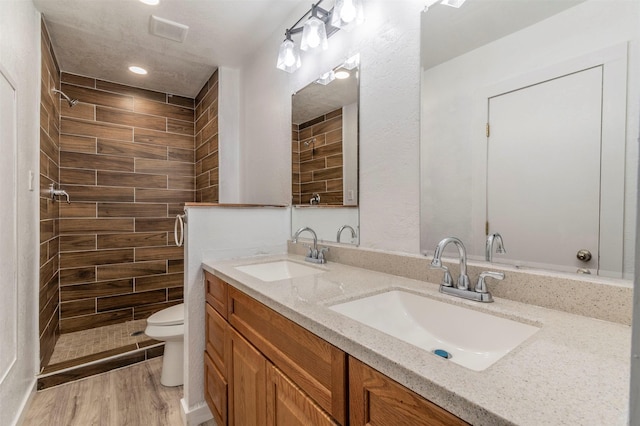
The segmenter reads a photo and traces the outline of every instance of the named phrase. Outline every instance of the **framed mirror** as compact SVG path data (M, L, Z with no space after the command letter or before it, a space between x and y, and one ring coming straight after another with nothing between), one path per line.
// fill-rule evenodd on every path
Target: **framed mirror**
M359 238L358 194L358 115L359 68L357 55L331 70L292 95L292 233L304 226L310 226L318 235L318 239L324 241L358 244Z
M440 4L431 5L422 15L421 66L421 251L429 255L445 236L456 236L464 241L471 258L509 264L516 266L629 279L633 277L637 193L639 60L637 56L639 4L631 1L605 2L594 0L538 1L468 0L459 9ZM487 241L497 233L503 238L506 253L487 252Z

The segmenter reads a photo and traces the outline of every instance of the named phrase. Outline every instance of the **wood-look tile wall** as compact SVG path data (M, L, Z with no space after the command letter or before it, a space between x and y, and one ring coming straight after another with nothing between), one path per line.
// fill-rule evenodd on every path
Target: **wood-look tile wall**
M314 193L320 194L320 204L333 205L343 205L343 163L342 140L342 109L340 108L299 125L292 125L292 203L297 204L308 204Z
M195 100L196 105L195 112L196 119L195 126L195 144L196 202L219 202L218 120L218 74L216 70L200 91Z
M40 114L40 235L39 324L40 358L41 365L45 365L51 357L59 332L59 272L58 261L59 247L58 222L59 214L58 203L52 201L46 194L52 182L57 189L59 185L59 153L60 135L59 128L60 106L59 96L51 90L60 88L60 71L53 52L48 31L43 19L41 25L41 91Z
M182 213L184 203L195 201L194 146L194 100L70 74L62 73L61 80L62 89L68 96L79 99L79 103L71 109L66 103L61 104L60 133L60 185L70 196L71 204L60 203L60 329L64 333L147 317L154 312L183 301L183 249L175 246L173 232L175 215Z

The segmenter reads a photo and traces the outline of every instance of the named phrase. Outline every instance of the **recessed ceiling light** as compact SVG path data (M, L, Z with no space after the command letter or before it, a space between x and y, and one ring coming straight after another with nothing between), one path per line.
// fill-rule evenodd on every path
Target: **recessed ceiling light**
M335 78L340 79L345 79L349 78L350 74L347 70L341 69L335 72Z
M129 69L132 72L136 74L142 75L146 75L147 74L147 70L143 68L136 66L130 66Z
M150 5L157 5L159 4L159 0L138 0L145 4Z

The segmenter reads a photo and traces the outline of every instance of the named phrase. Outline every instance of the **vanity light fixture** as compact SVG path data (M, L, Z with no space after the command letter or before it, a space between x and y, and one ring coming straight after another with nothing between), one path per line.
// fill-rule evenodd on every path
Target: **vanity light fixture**
M316 83L324 85L327 85L333 81L338 76L333 72L335 71L331 70L323 75L315 81Z
M441 3L441 4L449 6L456 8L460 8L465 2L467 0L443 0Z
M306 51L319 48L325 51L328 47L328 38L341 28L350 29L364 21L363 6L363 0L337 0L334 7L329 10L324 9L319 6L324 0L318 0L301 18L285 31L285 38L280 47L277 62L277 68L290 73L295 72L301 65L300 55L292 39L292 35L302 32L301 49ZM311 16L302 26L297 26L308 16ZM339 14L335 24L333 18Z
M342 69L343 68L350 71L358 67L360 58L359 54L356 54L346 59L342 65Z
M132 72L136 74L142 75L146 75L147 74L147 70L141 67L137 66L130 66L128 69Z
M138 0L141 2L148 5L157 5L159 4L159 0Z

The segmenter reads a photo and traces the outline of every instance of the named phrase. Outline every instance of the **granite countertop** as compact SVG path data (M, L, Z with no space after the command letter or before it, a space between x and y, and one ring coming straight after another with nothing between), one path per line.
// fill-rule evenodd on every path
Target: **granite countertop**
M628 421L631 327L627 326L498 298L492 304L473 302L438 293L439 285L334 263L315 265L304 262L301 255L278 255L221 261L203 262L203 268L276 311L419 394L474 425L626 425ZM425 351L328 309L330 305L385 291L390 289L403 289L435 299L490 313L541 327L539 331L484 371L473 371ZM238 270L237 266L282 260L286 259L321 269L323 273L297 278L265 282ZM469 324L469 333L482 332Z

